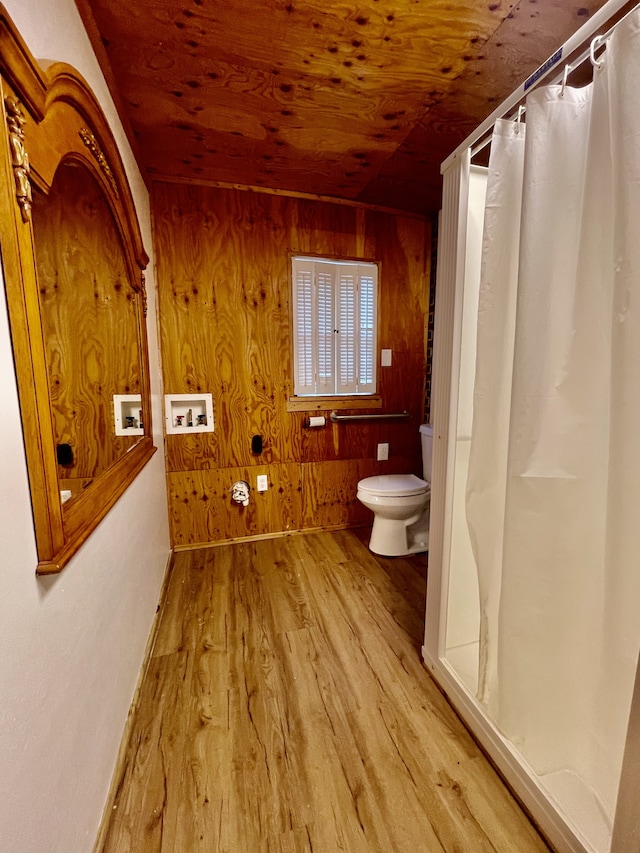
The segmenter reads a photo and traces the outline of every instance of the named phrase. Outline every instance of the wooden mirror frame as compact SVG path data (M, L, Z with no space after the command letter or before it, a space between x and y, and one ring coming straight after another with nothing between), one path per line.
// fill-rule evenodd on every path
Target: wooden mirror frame
M5 145L0 146L0 244L31 495L38 559L38 574L59 573L153 455L146 324L146 298L143 272L149 260L143 245L133 199L115 140L96 98L83 78L70 66L58 62L44 68L33 58L4 7L0 4L0 70L1 102ZM31 185L47 194L59 165L70 159L85 167L100 185L118 231L129 278L133 291L141 374L141 391L145 433L135 445L90 484L85 491L63 507L60 497L50 391L37 276L31 210Z

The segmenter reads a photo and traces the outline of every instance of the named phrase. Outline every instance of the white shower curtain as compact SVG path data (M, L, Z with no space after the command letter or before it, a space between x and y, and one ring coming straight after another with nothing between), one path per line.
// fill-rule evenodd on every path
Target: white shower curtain
M567 772L594 794L609 819L613 813L640 638L640 18L636 12L613 33L590 87L579 90L557 86L538 88L527 98L526 129L512 122L498 121L492 143L485 215L471 455L467 491L467 519L479 577L481 617L479 696L489 715L539 776Z

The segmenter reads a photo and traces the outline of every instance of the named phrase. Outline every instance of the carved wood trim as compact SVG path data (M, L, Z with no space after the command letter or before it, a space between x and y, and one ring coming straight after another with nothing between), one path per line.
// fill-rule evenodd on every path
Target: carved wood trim
M83 142L94 157L109 183L116 198L119 199L119 195L117 185L112 171L94 135L88 129L84 127L80 129L79 134Z
M146 287L146 279L144 271L142 271L140 279L140 290L142 301L142 307L143 315L146 319L148 311L148 301Z
M19 100L8 95L5 99L6 117L8 131L10 152L16 188L16 198L20 209L23 222L27 222L31 219L32 201L32 192L30 180L30 172L29 157L24 145L24 129L25 119Z

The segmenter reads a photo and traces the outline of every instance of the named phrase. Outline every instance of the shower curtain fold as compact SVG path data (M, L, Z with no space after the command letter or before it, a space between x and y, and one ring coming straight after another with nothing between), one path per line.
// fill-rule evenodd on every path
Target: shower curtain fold
M485 214L471 454L466 498L468 527L478 570L481 614L479 702L539 776L569 776L591 793L610 821L613 813L640 638L637 604L640 594L640 442L636 435L640 424L640 15L636 12L614 32L592 85L580 90L555 86L536 89L527 99L526 137L512 122L498 121L492 143Z
M487 182L483 243L483 259L477 321L477 352L474 391L474 411L466 502L470 539L476 563L482 570L478 572L480 604L480 652L478 698L490 707L494 704L493 686L497 680L497 649L495 643L500 587L506 483L506 469L514 339L525 133L524 125L499 119L494 130ZM493 509L490 514L485 510L489 506Z

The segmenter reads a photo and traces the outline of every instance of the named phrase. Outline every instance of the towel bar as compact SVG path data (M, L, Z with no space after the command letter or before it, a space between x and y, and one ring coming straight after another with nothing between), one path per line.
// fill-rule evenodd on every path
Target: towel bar
M336 411L332 411L330 415L330 419L332 423L368 420L406 420L411 417L411 413L406 410L400 413L373 413L351 414L340 414Z

